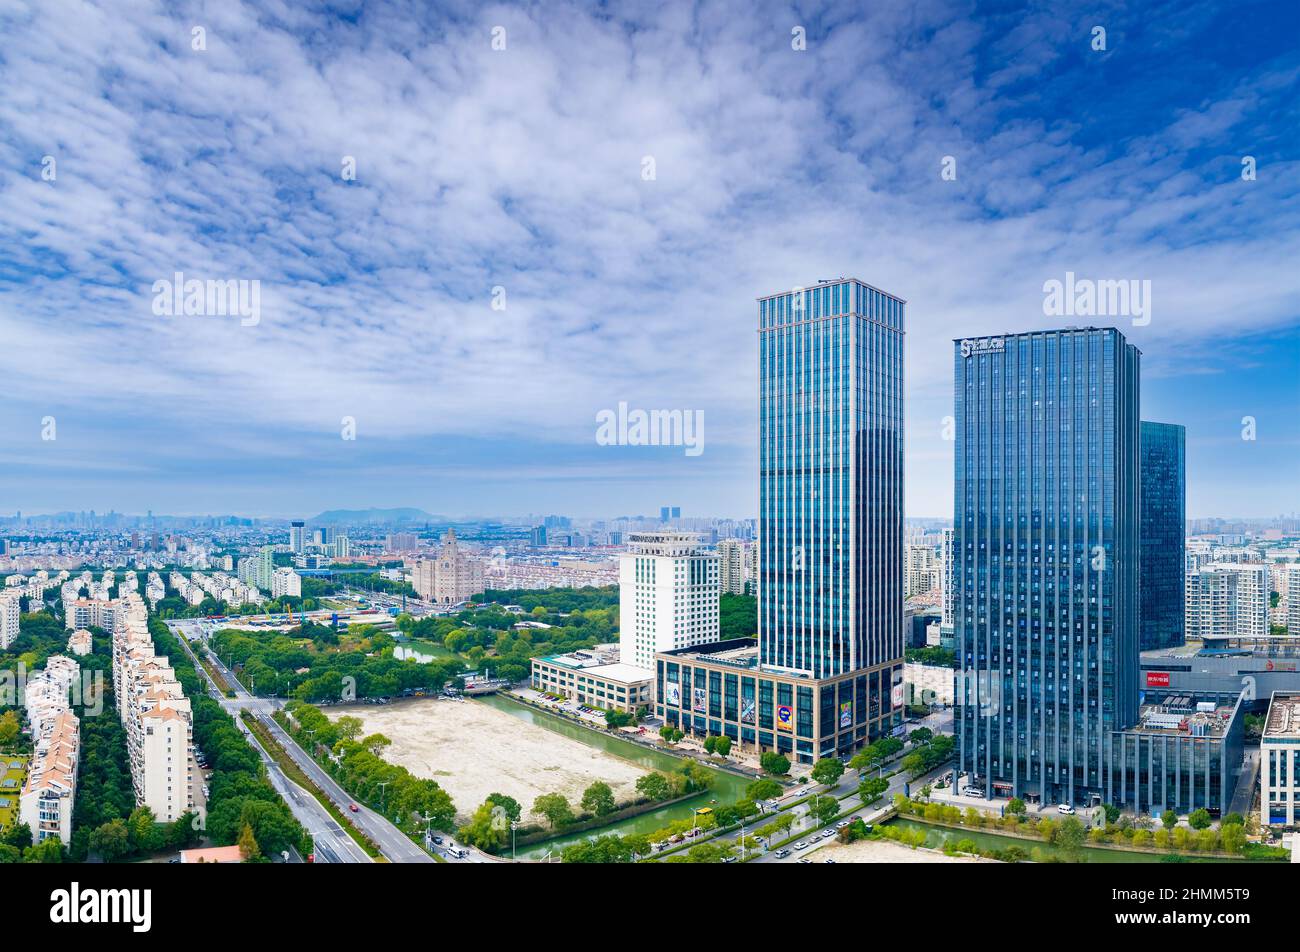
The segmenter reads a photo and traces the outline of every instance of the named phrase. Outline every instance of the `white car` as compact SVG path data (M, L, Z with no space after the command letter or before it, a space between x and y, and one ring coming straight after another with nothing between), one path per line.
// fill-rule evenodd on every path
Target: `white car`
M1075 808L1071 805L1066 803L1062 803L1057 805L1057 813L1064 815L1072 815L1076 813Z
M798 842L794 845L796 850L803 850L807 848L808 844L805 842Z

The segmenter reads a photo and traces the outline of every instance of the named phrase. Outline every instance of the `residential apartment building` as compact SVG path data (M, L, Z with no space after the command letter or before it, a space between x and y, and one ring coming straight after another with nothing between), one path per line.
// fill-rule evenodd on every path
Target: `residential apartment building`
M281 567L274 571L270 585L272 597L277 599L284 596L301 597L301 576L290 567Z
M56 837L66 846L71 844L80 752L78 719L66 704L39 735L33 734L34 753L29 765L29 770L19 797L19 821L30 828L34 844Z
M923 544L911 544L906 546L905 593L907 597L923 594L940 588L942 583L940 557L934 546Z
M1286 621L1287 633L1293 636L1300 636L1300 562L1286 567L1286 593L1285 597L1287 609Z
M70 653L76 656L84 656L90 654L93 649L93 639L90 630L80 628L75 630L68 640L67 648Z
M1185 643L1185 427L1178 425L1142 421L1140 431L1141 455L1140 614L1141 631L1139 642L1142 651L1176 647Z
M458 604L484 591L484 567L482 562L460 551L454 530L448 529L442 540L436 558L418 560L412 568L412 586L421 598L440 604Z
M1188 638L1265 637L1269 632L1268 611L1270 588L1268 567L1262 564L1214 562L1186 575L1186 629Z
M648 671L653 668L655 653L718 640L719 634L719 555L700 548L695 534L670 530L630 533L629 538L630 551L620 556L620 642L622 663Z
M120 600L120 622L113 632L113 676L118 709L125 730L136 804L149 806L159 822L171 822L196 806L193 799L192 719L191 706L166 656L157 653L147 626L147 611L141 597L131 592Z
M8 588L0 591L0 650L8 650L19 635L21 609L20 596L16 590Z
M755 575L754 564L756 548L752 542L736 539L723 539L718 542L716 548L718 559L719 583L721 592L736 594L745 594L753 582Z

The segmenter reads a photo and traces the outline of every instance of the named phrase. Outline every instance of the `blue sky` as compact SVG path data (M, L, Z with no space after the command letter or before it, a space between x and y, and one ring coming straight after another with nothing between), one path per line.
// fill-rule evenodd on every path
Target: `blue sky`
M950 514L951 338L1076 322L1043 316L1043 283L1071 271L1085 278L1151 280L1151 323L1111 318L1143 351L1143 417L1188 425L1188 514L1261 516L1298 510L1300 451L1300 16L1294 3L1092 5L860 4L569 4L23 2L0 0L0 371L0 512L72 509L292 515L336 507L411 505L446 514L633 514L676 503L688 513L748 516L756 511L756 296L852 274L907 299L907 512ZM596 413L619 405L703 411L706 451L596 444ZM180 270L189 278L260 281L260 318L155 315L152 285ZM1242 156L1255 157L1257 179L1242 180ZM956 180L940 177L944 156L956 158ZM1240 438L1245 416L1256 418L1256 440ZM1091 49L1094 26L1106 29L1106 50ZM356 440L341 439L343 417L356 420ZM804 28L807 49L792 50L793 28ZM44 417L54 417L56 439L41 439Z

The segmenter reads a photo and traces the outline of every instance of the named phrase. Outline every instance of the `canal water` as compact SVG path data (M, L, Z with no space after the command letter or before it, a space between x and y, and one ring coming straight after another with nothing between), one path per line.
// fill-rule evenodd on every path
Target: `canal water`
M715 781L712 791L602 828L555 838L519 849L517 855L521 859L541 859L549 849L557 860L565 846L603 835L649 834L674 821L690 817L697 808L715 800L720 804L730 804L743 797L750 780L724 771L713 770ZM680 768L685 760L611 735L579 726L501 695L490 695L475 699L475 703L483 703L534 725L553 731L651 771L673 772Z
M955 842L966 839L973 841L979 848L1002 850L1012 846L1020 847L1028 855L1037 849L1048 855L1062 855L1063 851L1057 847L1041 841L999 835L977 830L957 829L923 823L899 817L887 821L886 825L910 829L918 829L927 832L926 847L940 849L948 841ZM1087 863L1155 863L1161 860L1161 854L1084 847L1079 852Z

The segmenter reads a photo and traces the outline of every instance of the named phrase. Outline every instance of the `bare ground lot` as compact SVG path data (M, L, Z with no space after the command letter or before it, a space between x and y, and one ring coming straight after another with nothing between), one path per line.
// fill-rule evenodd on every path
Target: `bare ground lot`
M642 768L562 735L528 723L482 703L419 699L384 706L368 705L333 706L324 710L332 720L347 714L363 721L363 734L381 733L394 742L383 754L386 760L405 767L416 776L435 779L451 796L463 821L493 792L502 792L520 801L526 822L536 796L557 791L567 797L576 810L585 787L598 779L610 784L617 800L631 799L636 780L646 772Z
M849 844L834 843L817 851L813 856L814 863L827 859L834 859L836 863L875 863L886 864L909 863L987 863L996 861L970 856L948 856L939 851L923 849L914 849L886 840L862 840Z

